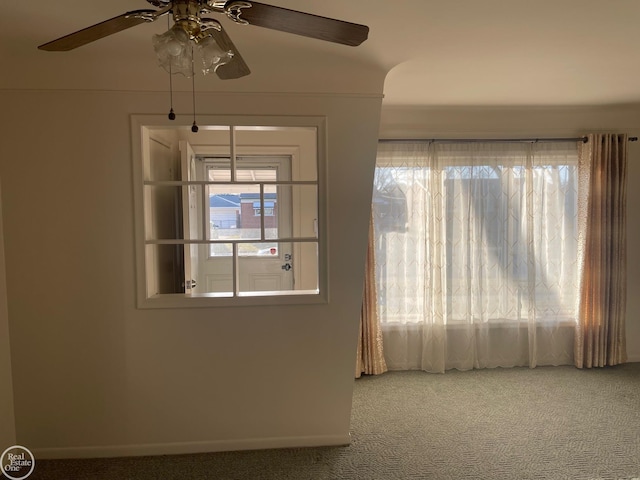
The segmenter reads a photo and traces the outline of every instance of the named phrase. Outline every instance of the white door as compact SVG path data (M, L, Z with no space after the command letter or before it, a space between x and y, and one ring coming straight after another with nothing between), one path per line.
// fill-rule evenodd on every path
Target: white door
M290 238L292 234L292 197L290 185L278 185L273 182L289 181L291 177L291 158L286 156L239 156L236 160L236 183L230 184L218 183L208 186L209 226L208 239L220 242L200 248L200 261L203 284L200 291L209 293L236 292L275 292L294 290L294 261L291 242L278 242L277 238ZM204 159L199 169L204 180L216 182L229 182L230 178L229 159Z
M182 197L182 206L183 234L185 240L195 240L202 239L202 220L200 196L198 190L199 186L193 185L183 186ZM187 244L184 245L184 262L185 294L199 293L200 286L198 285L199 257L199 249L197 244ZM192 148L187 141L181 140L179 144L179 148L181 157L181 168L182 180L191 181L196 180L196 157Z

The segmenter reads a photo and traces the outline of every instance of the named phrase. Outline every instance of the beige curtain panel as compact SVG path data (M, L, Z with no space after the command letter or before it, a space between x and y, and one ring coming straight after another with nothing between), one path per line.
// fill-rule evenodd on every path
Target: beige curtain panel
M358 344L355 376L358 378L363 374L377 375L388 371L383 352L382 333L380 328L377 305L374 248L374 238L373 221L371 217L369 229L369 237L365 267L365 274L363 298L360 320L360 332Z
M627 136L620 134L593 134L588 136L588 141L579 148L579 187L587 195L579 194L579 257L580 275L579 316L576 329L574 358L576 367L583 368L610 366L626 362L625 315L626 307L626 214L627 154Z

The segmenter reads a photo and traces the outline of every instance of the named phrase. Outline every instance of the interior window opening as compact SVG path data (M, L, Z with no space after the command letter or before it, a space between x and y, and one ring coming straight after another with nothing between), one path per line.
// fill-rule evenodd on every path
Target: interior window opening
M145 134L141 169L144 253L143 303L147 300L172 298L178 303L183 299L225 299L256 298L259 303L268 297L319 296L323 282L321 265L323 246L319 177L318 127L244 127L220 126L199 132L197 145L187 129L154 128L142 129ZM203 137L209 139L206 144L201 143Z

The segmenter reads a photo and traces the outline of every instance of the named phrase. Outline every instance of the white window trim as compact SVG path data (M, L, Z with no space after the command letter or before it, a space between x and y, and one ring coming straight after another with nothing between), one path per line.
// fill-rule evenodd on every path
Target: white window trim
M232 297L215 294L187 295L182 293L147 296L144 213L144 182L143 161L149 154L149 143L147 131L151 129L190 128L191 124L171 121L164 115L143 115L133 114L131 119L135 237L136 293L137 307L142 309L165 308L200 308L246 306L276 306L329 303L328 259L329 255L328 239L327 156L327 137L326 116L229 116L199 115L200 130L206 130L206 125L296 127L315 127L317 132L316 146L318 193L318 226L317 230L318 252L318 291L272 292L265 294L258 292ZM295 145L285 145L281 147L265 146L264 152L290 154ZM194 151L199 154L209 153L220 149L215 146L210 147L194 144ZM236 156L235 146L231 145L231 154Z

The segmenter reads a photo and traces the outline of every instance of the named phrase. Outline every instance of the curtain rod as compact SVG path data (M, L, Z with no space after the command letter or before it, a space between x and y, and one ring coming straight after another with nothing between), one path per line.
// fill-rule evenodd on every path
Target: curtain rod
M379 143L483 143L506 142L511 142L515 143L524 142L532 143L545 142L575 142L582 141L583 143L587 143L589 137L583 136L584 137L562 138L530 138L500 139L482 139L478 138L474 139L467 138L455 139L379 139ZM637 141L639 137L629 137L628 141L633 142Z

